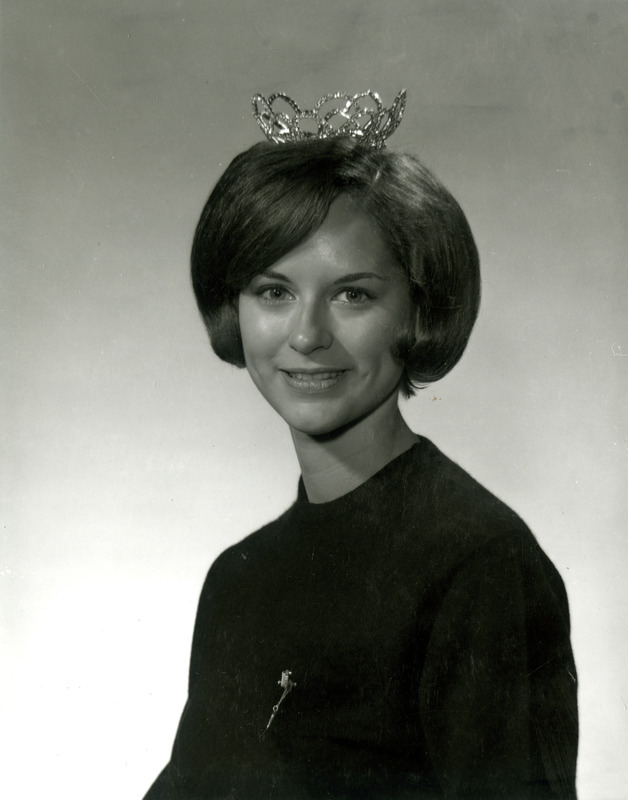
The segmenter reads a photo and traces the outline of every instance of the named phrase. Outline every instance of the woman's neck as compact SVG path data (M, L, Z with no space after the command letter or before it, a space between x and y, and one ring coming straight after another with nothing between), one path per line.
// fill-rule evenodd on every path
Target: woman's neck
M313 503L321 503L333 500L356 488L415 443L417 438L408 427L398 407L396 393L367 417L335 434L322 437L313 437L295 430L290 430L302 473L304 484L309 501Z

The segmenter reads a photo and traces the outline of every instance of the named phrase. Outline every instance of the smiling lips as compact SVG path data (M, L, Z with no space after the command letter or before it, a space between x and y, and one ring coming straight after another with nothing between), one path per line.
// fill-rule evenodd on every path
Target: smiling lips
M312 394L330 389L338 383L347 370L282 370L288 384L293 388L299 391Z

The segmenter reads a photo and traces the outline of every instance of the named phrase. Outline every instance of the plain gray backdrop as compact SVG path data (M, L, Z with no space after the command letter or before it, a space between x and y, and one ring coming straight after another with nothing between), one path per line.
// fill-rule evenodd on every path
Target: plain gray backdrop
M452 190L468 214L483 259L484 291L481 315L466 355L452 374L403 406L407 420L521 514L555 562L569 590L580 687L581 747L578 783L582 800L621 800L628 797L627 544L627 413L628 3L591 0L308 0L4 0L1 11L2 67L2 494L2 795L9 800L139 798L166 760L185 697L190 641L197 598L207 567L220 550L280 513L294 497L299 472L285 426L265 405L244 373L219 362L210 351L189 289L188 254L195 221L214 181L236 153L261 138L249 109L253 93L285 90L307 107L327 91L374 89L389 103L400 88L408 89L408 112L389 146L419 154Z

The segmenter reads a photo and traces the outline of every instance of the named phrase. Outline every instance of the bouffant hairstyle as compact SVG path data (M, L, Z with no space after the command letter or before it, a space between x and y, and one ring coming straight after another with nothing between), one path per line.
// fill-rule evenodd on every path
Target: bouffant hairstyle
M259 143L235 157L214 188L201 215L194 238L191 260L193 289L214 350L221 359L241 367L245 364L238 319L238 295L256 274L263 273L320 227L333 201L342 193L351 197L375 222L395 259L408 278L415 312L412 328L402 333L394 354L405 366L400 389L408 397L413 390L443 377L458 362L466 346L479 308L480 289L479 258L470 227L462 210L450 193L415 156L366 147L350 137L284 144Z

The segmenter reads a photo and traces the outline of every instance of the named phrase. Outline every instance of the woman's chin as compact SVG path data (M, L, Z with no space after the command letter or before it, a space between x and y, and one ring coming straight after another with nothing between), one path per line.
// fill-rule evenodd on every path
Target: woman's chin
M332 439L341 435L371 416L373 409L367 409L361 413L318 416L314 415L294 415L289 418L283 417L289 426L293 436L307 436L320 439Z
M335 438L370 419L374 421L376 416L380 425L385 425L385 417L398 414L397 392L394 391L381 398L372 398L365 392L358 402L350 402L334 404L326 403L306 403L300 406L282 407L275 405L275 409L289 426L293 435L300 435L315 438Z
M331 437L350 426L352 422L341 421L302 419L296 420L286 420L293 435L297 435L308 436L313 438L326 437Z

